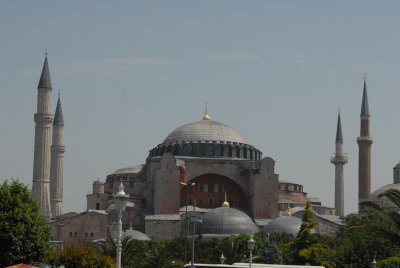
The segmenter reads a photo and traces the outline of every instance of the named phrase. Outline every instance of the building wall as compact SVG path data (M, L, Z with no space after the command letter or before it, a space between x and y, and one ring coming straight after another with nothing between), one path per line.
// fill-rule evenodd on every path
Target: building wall
M50 226L52 230L53 238L54 241L62 241L63 245L71 244L78 245L85 245L93 240L102 239L106 237L107 224L107 215L102 213L94 212L82 212L84 213L70 216L72 217L60 218L54 221L50 222Z
M267 157L263 158L259 164L259 168L257 172L253 174L250 183L250 187L251 191L250 193L251 199L252 214L255 219L259 219L274 218L279 216L279 203L278 180L278 174L275 174L274 167L276 162L271 158Z

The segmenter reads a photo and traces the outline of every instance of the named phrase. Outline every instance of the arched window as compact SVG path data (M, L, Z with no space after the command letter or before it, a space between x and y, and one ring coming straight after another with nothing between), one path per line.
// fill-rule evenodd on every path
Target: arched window
M214 208L214 199L210 198L208 201L208 207L210 208Z
M197 202L197 206L201 208L203 207L203 201L200 197Z
M188 204L191 205L193 205L193 199L191 198L189 198Z
M96 203L96 210L99 210L100 208L100 204L98 203Z

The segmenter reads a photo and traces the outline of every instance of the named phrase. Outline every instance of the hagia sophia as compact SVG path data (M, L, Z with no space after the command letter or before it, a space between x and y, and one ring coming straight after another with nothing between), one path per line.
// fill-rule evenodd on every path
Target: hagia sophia
M179 237L187 232L186 219L195 215L203 220L197 232L204 237L214 237L245 233L252 234L261 231L268 233L275 232L285 232L295 235L301 223L302 210L309 199L319 224L317 232L325 234L333 234L341 224L340 217L344 216L344 191L343 187L344 175L343 167L347 162L347 158L343 152L343 139L340 112L338 116L335 146L336 150L331 162L335 167L335 208L330 208L322 205L318 200L310 199L302 184L281 179L275 168L275 161L280 161L270 156L266 156L234 128L213 120L206 105L204 113L197 120L178 127L170 133L166 133L164 141L156 141L142 163L128 167L121 168L106 176L104 181L99 179L93 182L92 192L86 196L87 206L86 211L79 213L74 212L64 213L62 206L63 180L63 163L65 148L63 141L64 122L59 94L55 115L52 114L51 103L52 86L47 52L38 86L37 112L35 116L35 145L32 193L39 204L43 215L47 218L52 229L54 241L62 245L71 243L83 244L104 239L110 234L115 234L117 217L113 196L122 184L128 197L127 208L123 211L122 224L124 233L138 239L153 239ZM370 121L366 82L364 78L364 84L360 117L361 121L360 135L357 139L359 147L359 202L367 200L376 200L379 193L388 188L400 188L400 163L394 169L394 183L384 187L371 194L371 150L372 140L369 133Z

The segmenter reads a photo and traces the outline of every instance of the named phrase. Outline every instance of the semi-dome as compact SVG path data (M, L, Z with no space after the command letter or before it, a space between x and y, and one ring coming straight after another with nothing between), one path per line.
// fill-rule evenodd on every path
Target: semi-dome
M239 210L233 208L227 207L219 207L209 211L202 216L202 223L200 226L200 231L203 236L222 236L242 234L253 234L258 232L258 228L249 216L243 212Z
M150 157L160 156L167 152L177 156L206 157L211 158L218 157L256 160L260 160L262 156L261 152L253 146L249 145L244 137L236 130L228 125L211 120L207 111L202 120L189 123L181 126L177 128L168 135L161 144L150 150Z
M294 236L298 234L300 227L302 223L301 219L298 218L293 216L283 216L273 220L263 227L262 232L266 234L269 233L269 234L276 233L283 233L290 234Z

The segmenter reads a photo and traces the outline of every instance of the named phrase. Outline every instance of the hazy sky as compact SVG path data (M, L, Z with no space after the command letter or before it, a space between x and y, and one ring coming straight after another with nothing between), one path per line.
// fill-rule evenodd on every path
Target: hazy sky
M364 72L368 73L368 92L371 117L372 151L372 190L393 182L392 168L399 161L400 111L399 107L400 45L400 1L223 1L1 1L0 6L0 124L1 128L0 151L0 183L12 176L31 186L33 167L34 127L33 115L36 111L37 87L44 59L44 50L48 48L50 69L53 86L53 110L60 89L65 125L64 212L75 211L80 212L86 209L86 194L91 191L93 181L123 167L144 163L150 149L161 143L168 134L180 125L201 119L207 100L212 119L237 129L251 144L276 161L276 171L283 179L302 184L309 197L319 197L325 206L334 206L334 166L329 162L334 150L338 107L341 107L344 142L344 151L348 153L349 162L345 167L345 213L357 211L358 152L359 120Z

